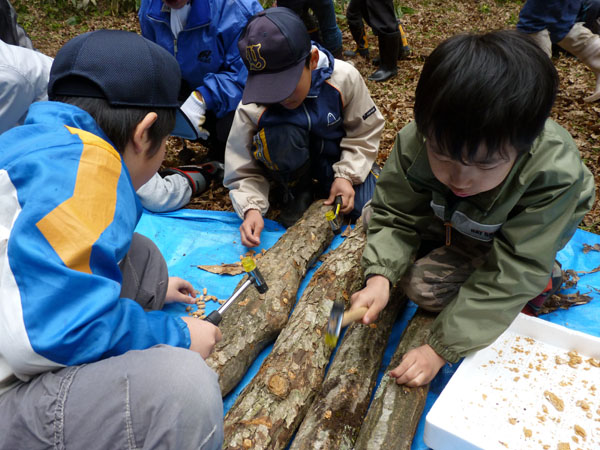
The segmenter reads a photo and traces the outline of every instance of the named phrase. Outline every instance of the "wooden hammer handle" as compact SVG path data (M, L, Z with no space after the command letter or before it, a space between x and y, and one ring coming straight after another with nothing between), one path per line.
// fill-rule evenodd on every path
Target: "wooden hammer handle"
M353 322L360 319L364 316L368 309L365 305L356 309L346 311L343 316L342 323L342 328Z

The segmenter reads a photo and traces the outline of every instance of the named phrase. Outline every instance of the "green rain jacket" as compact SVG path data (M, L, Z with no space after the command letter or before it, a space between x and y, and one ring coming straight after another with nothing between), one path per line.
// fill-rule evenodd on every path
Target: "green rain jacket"
M413 121L397 134L393 149L378 180L372 201L373 213L368 227L367 244L361 261L366 275L383 275L394 285L411 265L422 240L445 241L444 222L451 222L453 233L459 232L474 239L491 242L491 249L485 264L473 272L460 289L457 295L435 319L428 344L448 362L454 363L467 354L489 345L509 326L527 302L538 295L547 285L556 254L571 238L581 220L593 205L595 190L593 177L582 161L575 143L567 131L550 119L528 153L520 156L502 184L492 190L467 198L457 198L432 174L423 138Z

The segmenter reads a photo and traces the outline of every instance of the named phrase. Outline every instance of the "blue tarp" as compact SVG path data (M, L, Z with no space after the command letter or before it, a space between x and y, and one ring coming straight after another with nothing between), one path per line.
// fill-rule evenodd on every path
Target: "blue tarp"
M208 293L222 300L229 297L243 276L216 275L197 268L198 265L212 265L235 262L249 250L241 244L239 234L240 220L234 213L183 209L175 212L159 214L144 213L136 231L152 239L164 254L171 276L179 276L191 282L197 290L207 289ZM579 272L580 279L575 287L562 293L578 292L591 296L593 300L588 304L554 312L540 317L555 323L596 336L600 336L600 272L585 274L580 272L591 272L600 265L600 251L583 252L584 243L592 246L600 243L600 236L579 229L572 239L557 257L564 270L571 269ZM425 416L458 366L446 366L431 383L427 403L412 446L412 450L421 450L429 448L422 442ZM385 352L379 379L383 376L406 325L416 310L416 306L410 302L396 322ZM224 398L225 413L232 406L239 393L252 378L271 349L272 344L262 352L236 388ZM270 248L285 231L281 225L265 219L265 229L261 236L262 245L256 251ZM186 315L184 304L171 304L164 307L167 312L178 315ZM318 265L307 274L297 294L299 298ZM337 235L328 251L340 244L344 239ZM217 303L207 302L207 313L217 307Z

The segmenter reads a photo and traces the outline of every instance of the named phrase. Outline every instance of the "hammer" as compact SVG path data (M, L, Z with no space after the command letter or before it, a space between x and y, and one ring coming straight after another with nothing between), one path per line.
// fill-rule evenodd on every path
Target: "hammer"
M335 348L342 328L355 321L362 318L368 310L367 306L360 307L354 310L344 312L344 301L340 299L334 301L329 317L325 339L326 344L331 348Z
M259 271L253 258L249 257L245 257L242 261L242 266L244 270L248 275L248 277L242 285L231 295L227 301L216 310L211 312L204 320L218 326L222 319L222 315L237 298L252 284L254 284L258 292L262 294L268 290L268 287L264 279Z
M341 218L340 211L342 204L342 196L338 194L335 198L332 210L327 211L325 214L326 219L330 225L331 228L335 235L340 234L341 230Z

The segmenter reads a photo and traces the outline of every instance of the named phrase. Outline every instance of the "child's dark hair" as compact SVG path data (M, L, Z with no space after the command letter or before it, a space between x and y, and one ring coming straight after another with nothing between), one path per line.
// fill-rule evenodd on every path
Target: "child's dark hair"
M132 137L136 126L150 112L156 112L158 116L156 120L149 129L149 136L152 146L147 155L148 159L154 156L159 149L162 141L173 129L175 125L176 110L172 108L125 107L117 107L109 105L108 101L102 98L67 96L57 95L50 100L71 104L84 110L90 114L107 136L118 151L122 153L126 145Z
M558 75L551 61L528 36L514 30L503 30L482 34L467 34L454 36L441 43L426 60L416 89L414 115L418 129L425 137L433 140L441 152L458 161L471 163L480 144L485 144L488 158L499 152L503 157L507 145L511 145L521 154L528 151L536 137L540 134L549 115L558 89Z

